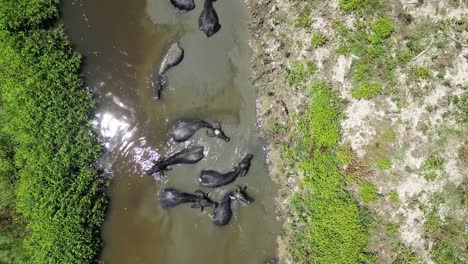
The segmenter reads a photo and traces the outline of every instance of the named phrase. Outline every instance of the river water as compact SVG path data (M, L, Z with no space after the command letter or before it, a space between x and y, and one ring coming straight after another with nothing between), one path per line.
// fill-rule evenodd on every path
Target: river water
M95 93L97 105L95 125L101 132L106 152L102 162L111 181L109 192L111 201L102 232L104 247L101 257L102 262L113 264L128 263L207 264L236 263L251 264L264 263L276 255L276 240L281 228L275 212L275 196L278 188L269 178L263 149L264 143L258 133L255 110L255 91L248 83L250 54L248 43L248 16L242 0L218 0L215 4L222 27L220 31L209 39L198 29L198 17L204 7L201 0L196 1L197 9L183 15L174 9L168 0L76 0L65 1L62 12L65 28L76 50L84 56L83 77L87 86ZM173 187L189 192L201 189L209 191L218 202L225 191L234 189L236 185L248 185L247 191L256 201L249 206L234 207L234 217L226 228L214 226L211 218L213 211L209 208L204 213L184 205L168 210L160 208L156 195L163 187ZM167 127L178 118L198 118L211 121L219 120L231 140L228 144L218 139L208 138L201 130L186 144L175 144L167 139ZM160 61L165 48L173 41L179 41L185 52L184 62L168 71L168 83L160 101L155 101L147 83L154 64ZM176 166L163 177L144 176L143 170L151 166L151 161L180 149L190 144L204 145L206 158L197 164ZM238 178L234 184L213 190L197 187L197 179L201 169L228 170L247 153L255 154L247 177Z

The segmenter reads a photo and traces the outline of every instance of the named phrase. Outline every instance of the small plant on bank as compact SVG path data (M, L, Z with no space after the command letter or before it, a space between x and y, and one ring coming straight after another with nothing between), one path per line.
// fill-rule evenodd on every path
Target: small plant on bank
M439 170L443 169L444 160L438 155L436 154L431 154L426 160L424 164L424 168L427 170Z
M359 88L355 89L352 90L352 96L357 99L369 99L373 97L374 97L382 92L382 86L380 83L364 82L363 82Z
M397 203L399 199L399 197L398 192L394 191L393 190L390 194L390 201L393 203Z
M392 163L390 159L388 158L382 158L377 161L377 164L380 170L384 170L389 169L392 165Z
M313 49L317 48L324 45L325 44L327 40L325 36L323 35L318 33L314 33L312 37L311 38L311 45Z
M312 24L312 20L310 17L310 8L307 4L303 9L302 13L295 22L294 25L296 27L304 27L304 28L308 27Z
M316 71L317 71L318 68L316 64L310 61L305 62L303 61L293 61L290 68L286 68L286 78L285 78L289 85L293 86L299 84L305 80Z
M365 204L373 203L377 201L378 195L377 197L378 190L376 187L376 186L369 182L367 182L363 184L360 189L360 195L363 202Z
M382 17L377 19L372 23L371 27L373 31L374 34L381 39L384 39L390 36L394 29L394 26L392 22L389 18Z
M383 138L386 140L391 141L395 141L397 137L397 135L395 131L393 129L389 128L387 129L385 129L383 134Z
M356 12L361 13L373 8L374 7L378 4L378 0L340 0L339 3L340 9L345 12Z
M431 72L429 68L424 66L417 66L412 68L412 72L414 75L415 79L420 79L418 80L425 79L426 79L431 76Z
M411 248L404 246L402 246L401 250L393 263L396 264L419 264L419 259L415 252Z

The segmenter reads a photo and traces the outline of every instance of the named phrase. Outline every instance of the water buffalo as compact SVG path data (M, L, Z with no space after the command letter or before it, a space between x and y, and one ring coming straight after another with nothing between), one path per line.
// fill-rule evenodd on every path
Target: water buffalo
M221 27L219 23L218 15L217 14L213 6L213 2L215 2L215 0L205 0L204 7L204 8L199 18L199 29L205 33L207 37L210 37L216 33Z
M239 176L245 176L248 172L251 164L251 160L254 156L252 154L248 154L235 166L234 166L232 170L226 173L220 173L216 171L210 170L202 170L199 179L199 185L207 187L212 187L212 188L221 186L226 185L232 182Z
M199 161L204 158L204 153L203 155L204 147L202 146L196 146L190 147L185 149L170 156L169 158L163 159L159 161L155 161L155 164L150 169L145 171L147 175L151 175L158 172L168 170L170 169L169 166L179 164L193 164Z
M194 0L170 0L170 1L174 7L175 7L180 11L183 13L193 10L195 7L195 5Z
M245 193L246 186L242 187L237 187L236 190L230 192L223 196L220 204L215 209L213 220L213 223L218 226L223 226L228 224L232 216L232 210L231 206L233 201L238 200L247 205L251 204L254 201Z
M207 133L208 137L217 137L227 142L231 139L225 135L224 131L223 131L219 122L215 122L215 125L211 125L211 124L205 121L201 120L177 120L171 128L169 133L173 140L177 142L183 142L187 140L195 134L199 129L204 128L208 128Z
M195 191L195 194L182 192L176 189L172 188L165 188L158 193L158 198L160 202L162 208L170 208L186 203L192 203L191 208L200 208L202 212L205 207L212 207L216 208L218 205L218 203L213 201L208 197L209 193L205 193L199 190Z
M159 67L159 70L153 76L150 81L150 85L154 92L155 99L160 99L162 90L167 82L167 78L165 74L169 69L179 64L183 60L184 56L184 51L177 42L171 44L164 57Z

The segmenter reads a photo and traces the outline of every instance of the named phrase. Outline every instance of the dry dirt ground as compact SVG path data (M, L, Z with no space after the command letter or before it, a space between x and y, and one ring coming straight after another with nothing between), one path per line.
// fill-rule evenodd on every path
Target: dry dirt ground
M455 219L462 227L460 237L466 237L467 231L468 146L466 89L468 85L468 36L467 27L442 29L435 26L442 21L462 21L468 17L468 3L464 1L445 1L411 0L391 1L384 13L394 21L401 20L401 13L412 19L408 26L426 25L427 37L420 42L424 43L424 50L412 58L406 66L395 68L397 89L386 90L386 83L381 94L369 99L355 99L351 93L353 87L350 72L353 62L360 59L358 56L337 54L338 37L332 26L334 19L341 19L350 27L358 18L350 14L344 14L340 10L338 1L246 0L251 14L251 46L254 53L252 60L253 74L251 80L258 93L257 112L263 132L269 140L268 153L271 177L282 186L278 196L278 211L284 222L285 237L278 238L280 245L280 263L293 263L287 252L287 239L290 217L289 198L296 191L300 175L290 167L282 155L283 149L291 140L289 132L294 130L296 125L292 116L300 112L307 102L303 85L292 87L285 81L286 70L293 61L305 60L314 62L319 69L307 79L328 81L345 101L344 113L345 117L342 122L342 143L353 151L356 163L363 175L349 188L359 197L360 185L365 182L377 187L376 200L365 205L377 221L371 229L368 251L377 254L377 263L394 263L404 248L408 250L410 256L416 255L421 263L437 263L434 251L438 239L448 239L442 234L434 235L427 219L435 214L442 224L447 219ZM314 32L325 36L327 40L323 46L311 50L309 43ZM310 6L309 24L304 27L295 25L305 7ZM416 66L429 69L429 75L422 78L415 78L413 70ZM467 247L465 238L459 246L462 261L467 261ZM395 28L392 38L397 42L400 29Z

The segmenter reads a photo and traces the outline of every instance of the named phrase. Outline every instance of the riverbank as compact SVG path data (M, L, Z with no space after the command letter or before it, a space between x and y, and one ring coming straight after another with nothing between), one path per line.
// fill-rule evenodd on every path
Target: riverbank
M0 104L1 108L0 155L2 159L0 169L0 187L2 191L0 205L0 232L2 236L0 251L0 262L13 263L90 263L95 260L101 248L100 227L104 217L107 201L104 191L106 183L97 177L96 161L100 158L101 148L91 124L94 103L91 92L85 88L80 76L81 56L73 51L62 27L54 23L58 16L59 1L5 1L0 8Z
M257 115L264 134L269 142L267 150L271 177L282 186L277 199L279 214L284 221L283 236L279 238L280 248L280 263L344 263L340 253L347 252L347 263L363 262L368 263L454 262L466 260L467 254L462 231L467 228L462 219L467 216L466 183L467 147L462 135L466 132L466 107L467 37L466 5L462 2L424 3L405 1L384 4L378 1L314 1L276 1L246 1L251 14L252 82L257 91ZM314 113L314 91L317 81L330 86L340 99L324 104L333 106L326 111ZM322 214L320 202L327 198L330 186L339 186L334 192L338 199L326 201L329 208L345 207L346 221L329 212ZM321 137L330 138L334 129L339 129L339 143L335 146L320 144ZM334 122L318 124L318 119L331 114L336 108L340 113ZM335 157L322 172L319 165L327 157ZM355 224L353 234L341 228L352 226L349 221ZM324 178L338 180L324 183ZM321 225L331 221L335 226ZM330 177L330 170L338 174Z

